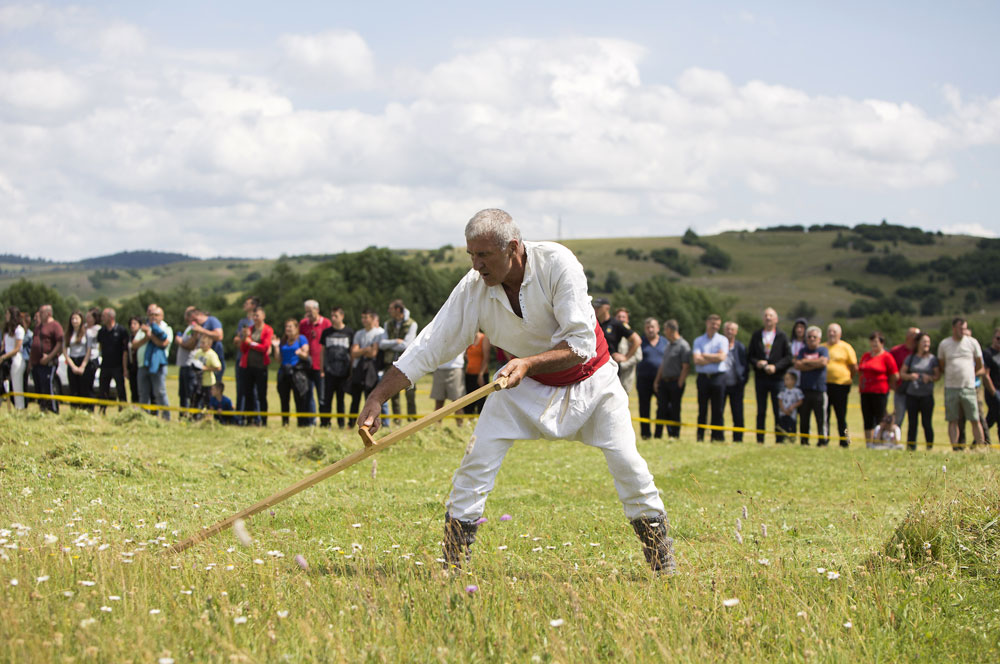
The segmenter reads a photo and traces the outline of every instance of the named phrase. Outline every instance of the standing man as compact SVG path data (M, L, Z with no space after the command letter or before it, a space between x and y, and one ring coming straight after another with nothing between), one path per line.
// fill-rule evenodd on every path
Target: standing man
M460 566L468 556L485 503L504 457L517 439L576 439L603 450L624 510L640 539L646 559L654 570L671 572L675 565L662 501L644 460L637 452L628 403L588 298L585 271L571 251L553 242L523 242L518 227L507 213L493 208L479 212L466 224L465 235L473 269L461 280L435 318L388 371L366 403L358 421L377 430L380 407L387 398L462 351L472 342L479 328L512 359L497 373L507 379L507 388L489 395L466 453L455 474L445 516L444 553L447 563Z
M125 380L128 364L128 349L129 335L125 328L116 322L116 311L112 308L105 308L102 312L102 328L98 331L97 340L101 350L102 363L99 384L99 398L104 399L110 399L110 384L113 379L116 387L117 400L121 402L127 402ZM106 406L101 406L101 413L106 412Z
M323 332L331 326L331 321L320 314L320 304L315 300L311 299L304 302L304 316L299 324L299 333L308 340L311 366L307 371L310 383L310 387L306 410L313 413L317 413L317 405L324 403L324 382L321 378L323 361L323 349L320 339ZM314 391L316 397L314 401Z
M193 314L196 309L194 306L187 306L183 314L184 328L182 333L175 335L174 342L177 347L175 362L178 369L178 387L179 407L188 408L191 404L191 397L199 387L195 384L197 373L191 362L191 356L198 345L198 336L191 325ZM181 412L179 416L183 418L187 417L187 413Z
M994 425L998 425L998 440L1000 440L1000 326L994 330L991 343L984 351L984 364L986 369L983 379L986 395L987 411L986 424L989 429ZM984 430L984 437L988 434Z
M956 316L952 324L952 334L940 342L937 355L944 377L946 419L948 423L950 440L954 450L964 449L959 444L959 420L963 418L971 423L976 445L982 445L984 441L984 432L979 420L975 376L983 367L983 359L979 345L972 337L966 335L967 323L965 319Z
M668 339L660 335L660 324L655 318L649 317L644 322L644 335L642 339L642 358L637 366L636 375L636 384L638 396L638 405L640 422L640 434L643 440L649 439L652 431L655 438L662 438L663 424L656 424L654 430L650 425L649 419L651 411L650 404L655 390L656 378L663 360L664 353L669 345ZM661 400L658 396L657 403Z
M683 395L691 365L691 348L687 341L680 335L678 321L669 318L663 325L664 335L669 344L664 352L662 362L654 380L654 389L658 397L658 403L656 419L676 422L680 421ZM679 438L680 424L666 424L668 438Z
M793 367L800 372L799 386L803 393L803 402L799 412L799 432L806 435L799 440L804 445L809 445L810 415L815 419L819 436L817 446L826 446L828 442L828 405L826 389L827 385L826 371L829 360L829 350L820 344L822 332L818 326L808 326L805 335L805 345L798 353Z
M724 407L726 392L725 380L728 369L729 340L719 333L721 325L721 317L715 313L707 317L705 324L705 333L694 340L692 356L697 376L698 404L698 428L695 439L700 442L704 441L705 429L701 427L706 423L709 406L711 404L711 423L713 427L722 427L724 423ZM711 440L719 442L724 441L724 432L720 429L711 429Z
M904 362L909 355L915 352L915 342L922 332L916 327L909 327L904 342L895 346L889 351L900 368L904 366ZM906 413L906 381L897 381L893 399L894 419L896 425L901 427Z
M244 373L246 369L243 360L242 342L244 338L243 330L250 327L254 324L252 319L254 311L261 305L258 297L249 297L244 300L243 307L245 315L238 323L236 333L232 340L234 346L236 350L235 378L236 386L236 411L255 411L260 410L255 399L248 402L246 398ZM237 415L234 420L238 424L243 424L248 421L241 415Z
M173 331L169 325L165 323L163 310L157 304L150 304L147 308L147 320L140 328L145 336L133 345L144 346L142 360L138 373L140 399L141 403L169 406L169 401L166 389L166 379L169 347L173 336ZM165 421L170 419L170 412L164 409L161 413Z
M629 361L641 346L641 340L638 334L626 326L620 320L611 317L610 303L606 298L600 297L593 300L593 304L597 320L602 329L612 359L620 365ZM620 342L624 339L628 339L628 349L626 353L619 352Z
M323 382L323 400L320 410L328 415L320 420L320 427L329 427L331 409L334 396L336 397L339 429L345 427L346 418L342 416L345 412L345 395L350 389L349 381L351 366L350 349L355 331L344 323L344 311L340 306L332 308L330 318L331 326L324 330L319 340L323 349L323 361L321 375Z
M201 336L210 338L212 341L212 349L217 355L222 367L214 373L217 381L222 381L225 368L224 350L222 341L224 337L224 331L220 320L216 317L199 309L195 309L192 313L190 325L193 331Z
M723 326L723 332L729 343L728 360L728 366L725 379L726 397L728 399L734 428L741 429L745 427L744 412L744 402L745 386L749 376L747 348L736 338L739 330L738 324L733 321L727 321ZM743 431L737 430L732 433L732 442L743 442Z
M379 325L378 313L369 308L365 308L361 313L362 329L356 331L350 351L352 360L351 401L350 411L352 415L358 413L362 394L364 395L366 406L370 395L379 381L379 343L385 335L384 329ZM385 402L384 398L379 406Z
M776 443L784 443L784 437L776 425L781 414L778 393L783 385L783 376L792 363L791 347L787 337L777 326L779 319L776 311L769 307L763 311L763 327L752 334L748 350L749 363L754 367L757 408L756 428L757 432L757 442L763 444L766 421L767 402L770 397L776 432Z
M64 331L60 323L53 318L51 305L43 304L37 313L38 323L34 330L29 357L29 363L36 393L54 395L53 381L58 365L58 358L62 352L64 339ZM38 399L41 411L59 412L58 402L54 400Z
M410 318L409 312L400 298L390 303L388 308L389 320L385 327L385 337L379 344L384 367L391 366L414 340L418 329L418 324ZM404 389L408 419L411 421L415 419L416 409L416 388L414 384ZM392 414L397 415L401 414L400 398L398 393L391 397ZM397 417L394 422L397 426L401 423Z
M620 340L618 348L618 354L628 358L619 362L619 379L627 395L631 394L636 382L636 368L642 357L641 337L639 346L630 357L627 357L633 341L632 335ZM629 323L629 314L626 308L619 308L615 313L615 318L630 331L632 330ZM633 331L633 335L638 334Z

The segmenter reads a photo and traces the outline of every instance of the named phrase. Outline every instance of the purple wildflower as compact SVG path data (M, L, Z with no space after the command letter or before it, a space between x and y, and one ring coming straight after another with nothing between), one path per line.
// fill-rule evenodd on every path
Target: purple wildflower
M504 514L500 517L500 521L508 521L512 520L512 516L509 514Z

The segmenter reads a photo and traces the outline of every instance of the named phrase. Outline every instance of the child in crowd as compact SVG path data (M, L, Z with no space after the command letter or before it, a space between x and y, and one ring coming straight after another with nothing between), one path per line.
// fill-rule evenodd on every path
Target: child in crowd
M887 412L874 430L872 442L867 443L868 449L888 449L901 450L905 448L900 442L902 437L901 430L899 426L895 424L894 415L892 412Z
M224 395L225 385L220 380L210 387L211 395L208 404L208 408L215 413L215 420L221 424L225 425L233 423L233 416L223 414L234 410L231 400Z
M215 372L221 370L222 366L220 359L212 347L214 340L207 335L201 335L199 340L198 349L193 352L191 358L191 364L201 375L201 379L197 383L199 390L191 396L191 408L202 408L208 400L210 388L216 383Z
M780 410L777 426L780 431L794 436L797 430L797 409L803 404L804 394L796 385L798 379L797 375L787 372L784 376L784 386L780 391L778 395Z

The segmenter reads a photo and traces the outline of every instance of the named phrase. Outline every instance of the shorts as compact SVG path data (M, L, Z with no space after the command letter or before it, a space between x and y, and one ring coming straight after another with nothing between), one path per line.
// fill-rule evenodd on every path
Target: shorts
M437 369L433 374L432 386L430 394L430 398L436 401L440 401L449 400L453 401L458 399L465 395L464 372L464 368L458 368L454 369Z
M956 388L949 388L945 387L945 407L946 421L951 422L959 421L963 416L966 420L973 421L978 420L979 416L978 409L978 401L976 389L972 387Z

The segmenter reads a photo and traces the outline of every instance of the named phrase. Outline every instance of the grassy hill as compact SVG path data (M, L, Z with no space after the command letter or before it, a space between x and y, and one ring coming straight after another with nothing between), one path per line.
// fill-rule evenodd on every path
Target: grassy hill
M837 230L813 231L728 232L698 239L703 245L716 247L732 259L728 270L699 263L706 249L673 237L585 239L562 241L578 255L590 277L592 293L613 294L605 287L616 281L625 289L659 275L693 286L713 289L733 299L730 315L742 313L756 317L765 306L773 306L786 319L801 301L816 310L812 318L822 322L842 318L856 300L874 306L877 300L833 284L836 280L847 281L890 297L902 287L936 288L940 296L941 310L929 316L920 316L920 300L913 296L901 297L916 309L911 318L936 326L942 317L957 313L989 315L989 298L982 287L957 287L946 281L929 282L935 270L925 268L905 277L867 273L868 260L898 253L916 264L944 258L956 259L976 249L977 237L922 234L926 245L891 240L867 242L867 250L832 247L841 233ZM219 259L185 261L143 268L94 268L88 264L0 263L0 292L22 277L54 287L61 294L86 303L102 296L115 303L148 289L168 291L186 284L196 291L223 295L231 302L244 292L252 291L254 281L269 274L277 259ZM441 269L469 265L463 245L435 249L402 251L402 255ZM685 276L653 259L657 252L674 252L690 271ZM287 261L294 271L303 273L330 257L299 256Z

